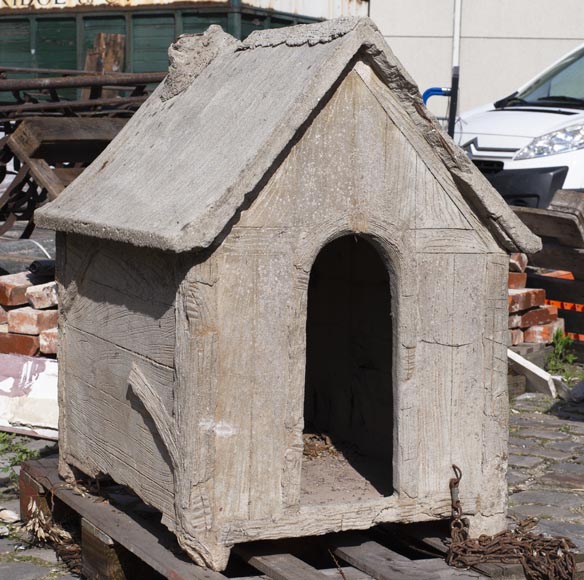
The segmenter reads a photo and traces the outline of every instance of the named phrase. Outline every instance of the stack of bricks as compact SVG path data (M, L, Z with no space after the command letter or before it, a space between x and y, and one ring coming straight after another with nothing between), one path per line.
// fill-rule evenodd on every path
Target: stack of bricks
M558 330L564 331L564 320L558 317L558 308L554 306L545 304L546 297L544 289L526 289L527 276L525 272L527 265L527 258L525 254L515 253L510 256L508 301L509 313L509 335L508 342L509 346L516 346L523 343L533 343L548 344L552 342L554 333Z
M18 273L0 276L0 353L34 356L39 354L48 355L53 355L57 353L58 337L57 324L58 320L57 299L57 286L55 281L37 277L27 271Z

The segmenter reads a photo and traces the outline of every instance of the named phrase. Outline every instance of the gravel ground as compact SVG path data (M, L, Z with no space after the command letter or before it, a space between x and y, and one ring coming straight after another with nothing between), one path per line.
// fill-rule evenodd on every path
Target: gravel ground
M48 547L30 546L28 534L21 530L19 522L13 523L5 520L10 520L10 512L20 516L20 509L17 484L18 466L12 467L14 453L7 453L0 457L0 579L5 580L70 580L78 577L70 574L65 566L57 560L54 550ZM43 455L56 452L56 444L48 441L16 436L12 441L20 448L25 447L30 451Z

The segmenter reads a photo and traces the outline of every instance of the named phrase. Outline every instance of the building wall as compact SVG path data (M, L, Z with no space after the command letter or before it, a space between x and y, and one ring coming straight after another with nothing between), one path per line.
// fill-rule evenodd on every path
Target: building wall
M333 18L345 15L366 16L368 7L368 0L243 0L242 4L253 7L284 12L317 18ZM228 0L3 0L0 4L0 9L13 10L53 10L77 8L87 9L104 7L111 8L139 8L158 5L164 7L168 7L173 4L206 4L215 3L219 5L228 3Z
M11 67L84 69L87 48L92 47L97 32L125 34L125 55L124 72L141 72L164 71L168 67L167 47L181 34L201 33L212 24L218 24L235 37L244 38L257 29L274 28L345 15L367 16L369 0L136 0L1 0L0 5L0 65Z
M463 0L461 32L459 113L506 96L515 90L568 51L584 42L584 13L580 0L490 0L484 3L477 0ZM421 91L433 86L450 86L454 13L454 0L370 0L370 13L396 55L418 84ZM447 98L434 97L430 102L430 109L441 116L446 110Z

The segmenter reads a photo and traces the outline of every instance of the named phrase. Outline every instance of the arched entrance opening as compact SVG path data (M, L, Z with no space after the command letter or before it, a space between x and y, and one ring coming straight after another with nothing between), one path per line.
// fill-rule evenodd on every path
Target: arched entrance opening
M392 369L393 359L390 279L387 269L376 249L362 237L350 235L336 239L321 250L312 267L308 293L306 370L304 416L304 455L302 473L302 501L307 503L388 496L393 493L393 400Z

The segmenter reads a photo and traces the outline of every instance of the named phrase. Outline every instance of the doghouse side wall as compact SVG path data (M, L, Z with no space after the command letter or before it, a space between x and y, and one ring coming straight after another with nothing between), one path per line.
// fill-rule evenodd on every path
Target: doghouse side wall
M175 337L175 257L161 252L70 234L57 234L57 280L59 284L61 345L59 355L60 452L62 460L90 475L108 474L117 482L129 486L148 503L163 512L167 520L173 521L173 478L166 452L158 439L150 418L128 387L128 379L133 362L137 364L158 394L169 414L173 414Z
M445 167L430 146L417 137L411 120L400 110L398 98L389 92L367 65L359 62L337 89L258 196L211 258L217 270L217 404L214 423L215 443L213 511L218 521L237 521L223 536L224 541L244 541L256 538L318 532L326 524L307 514L294 520L299 507L304 384L306 297L311 265L320 249L335 237L352 232L362 234L374 244L390 268L394 309L394 382L396 426L394 446L394 484L399 497L394 507L374 516L364 509L359 513L349 506L344 518L341 506L329 512L329 530L370 525L373 517L408 521L446 516L450 510L448 486L453 461L459 463L465 474L461 497L472 512L484 497L491 504L491 486L502 487L504 420L498 416L505 384L500 361L505 358L501 339L506 323L498 309L506 291L500 271L506 256L462 198ZM278 513L287 521L276 531ZM499 501L492 511L499 513L505 510Z

